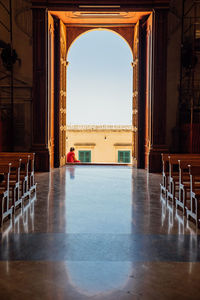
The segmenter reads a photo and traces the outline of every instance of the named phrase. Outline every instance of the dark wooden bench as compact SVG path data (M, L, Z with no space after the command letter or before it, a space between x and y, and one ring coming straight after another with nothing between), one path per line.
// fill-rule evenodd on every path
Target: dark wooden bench
M186 180L187 182L189 179L189 173L187 172L183 172L181 173L180 165L180 161L183 163L185 161L187 162L187 166L192 161L200 160L200 155L198 154L170 154L169 157L169 182L167 195L167 199L172 201L173 205L177 201L175 200L179 198L180 187L180 183Z
M35 153L23 152L0 152L0 158L8 158L12 161L19 158L22 160L21 163L22 166L21 171L21 179L23 179L22 192L23 196L22 194L23 199L28 198L26 197L30 198L32 193L35 192L36 192L36 186L37 184L35 182L34 165Z
M28 153L30 162L29 165L29 187L30 193L35 192L36 192L36 188L37 184L35 182L35 174L34 169L35 157L35 153Z
M160 186L161 192L161 198L162 200L166 200L167 196L168 186L169 167L169 154L167 153L163 153L161 154L162 158L162 178Z
M20 173L21 163L21 159L14 160L6 159L8 158L3 158L3 160L0 156L0 164L7 164L11 163L10 179L9 183L10 189L10 197L12 200L14 211L17 206L22 204L22 198L20 195Z
M28 179L29 173L28 175L29 165L29 157L27 154L25 157L21 158L21 153L9 153L1 152L0 155L0 161L6 160L8 162L14 163L14 164L20 160L21 162L21 166L20 164L21 169L20 169L19 188L19 198L23 199L22 200L22 201L27 198L29 198L30 194L28 185L29 177ZM12 176L11 174L12 180L14 175L12 174Z
M181 160L177 161L179 162L179 188L178 197L175 197L176 208L180 208L182 209L184 214L186 213L185 209L187 205L187 204L190 200L190 180L189 169L188 164L200 166L200 156L195 158L196 157L185 158Z
M0 173L3 173L4 175L4 179L0 184L0 224L2 227L4 219L8 217L12 218L13 206L10 201L9 197L10 185L9 186L11 167L11 163L7 164L2 164L4 163L0 164Z
M0 225L3 224L3 220L14 213L16 208L24 203L27 198L31 202L36 198L31 195L36 192L36 187L34 169L34 162L35 154L26 152L0 152L0 164L1 184L0 182L1 202ZM9 165L9 172L6 172L8 167Z
M200 183L200 166L198 165L192 164L194 165L189 165L190 183L190 206L186 206L186 211L187 219L191 219L196 222L196 224L200 229Z
M178 157L180 157L173 154L170 154L168 158L169 158L169 169L168 182L167 199L167 200L171 200L174 205L175 203L175 194L177 191L178 183L179 179L178 164Z
M161 197L163 197L167 199L167 200L171 200L174 205L175 201L175 194L176 194L178 198L179 188L179 160L183 161L185 159L187 160L192 159L196 159L200 158L200 154L162 154L162 162L163 166L161 186Z

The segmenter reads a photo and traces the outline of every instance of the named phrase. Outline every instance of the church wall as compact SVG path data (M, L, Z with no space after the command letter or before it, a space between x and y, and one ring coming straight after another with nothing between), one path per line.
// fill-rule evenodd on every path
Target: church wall
M171 1L170 9L168 17L168 48L167 79L167 109L166 132L166 142L169 150L174 152L178 151L178 131L177 133L176 128L178 113L179 90L180 72L180 61L181 39L181 1L177 0Z
M16 51L20 59L19 63L18 60L14 66L14 75L15 79L14 84L14 126L15 130L14 134L15 150L29 150L31 147L31 126L32 122L31 118L32 112L32 61L32 18L30 6L31 1L15 0L13 3L13 47ZM180 50L181 28L180 15L181 17L181 1L177 0L173 0L171 3L171 10L168 17L168 53L167 76L167 109L166 132L166 140L169 150L176 151L178 148L177 142L178 140L175 128L177 123L178 109L180 66ZM0 107L3 112L3 118L5 119L9 114L10 101L9 98L9 87L2 89L1 86L9 86L9 79L6 80L0 82ZM0 33L1 39L8 43L9 41L9 33L0 25ZM8 18L2 8L0 8L1 16L1 20L8 22ZM2 65L0 60L0 70L9 74ZM7 0L2 0L7 6L10 1ZM2 150L7 150L6 148Z
M10 86L11 78L11 73L3 64L2 59L0 63L0 78L5 77L3 80L0 80L0 106L2 113L0 117L2 129L2 135L1 140L3 145L1 150L6 151L12 149L18 151L28 151L31 147L31 122L32 124L31 116L32 94L32 24L31 11L30 7L31 5L30 1L16 0L12 2L12 19L13 41L13 48L17 54L17 60L13 66L13 117L13 129L14 127L13 135L10 131L12 114L11 103L11 90ZM1 20L10 30L10 21L9 16L5 9L1 6L0 10ZM10 33L0 24L0 32L1 40L6 43L10 43ZM9 10L9 0L4 0L3 3ZM14 148L12 148L12 143L11 139L13 139Z
M170 5L169 18L168 49L167 91L167 142L170 151L177 152L177 151L199 153L200 149L199 135L200 105L199 106L200 92L199 88L200 84L200 71L199 73L200 59L199 43L200 39L200 28L199 24L200 16L200 4L197 2L189 0L185 0L184 2L177 0L172 0ZM183 25L183 35L181 38L181 28ZM184 18L182 19L183 10L184 12ZM181 57L181 51L183 56Z

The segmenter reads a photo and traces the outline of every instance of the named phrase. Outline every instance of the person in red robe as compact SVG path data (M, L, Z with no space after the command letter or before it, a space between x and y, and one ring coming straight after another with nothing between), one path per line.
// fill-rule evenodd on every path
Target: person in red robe
M72 147L71 146L70 151L67 155L67 162L69 163L80 162L80 161L76 159L74 151L76 150L74 149L76 148Z

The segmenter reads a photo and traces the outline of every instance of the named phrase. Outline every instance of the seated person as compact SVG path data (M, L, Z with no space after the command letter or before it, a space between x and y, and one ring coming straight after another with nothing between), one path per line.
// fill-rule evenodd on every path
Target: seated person
M70 151L67 155L67 162L69 163L80 162L80 161L76 159L74 151L76 150L74 149L76 148L72 147L71 146Z

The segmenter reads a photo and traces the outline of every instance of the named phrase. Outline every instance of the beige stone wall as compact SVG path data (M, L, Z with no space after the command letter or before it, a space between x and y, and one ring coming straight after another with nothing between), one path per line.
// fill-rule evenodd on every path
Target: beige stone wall
M91 162L100 163L118 163L118 151L121 150L121 151L128 150L132 152L132 135L131 126L127 126L123 128L121 127L115 126L115 128L103 126L84 126L80 127L76 126L68 126L67 133L67 152L69 151L70 147L74 147L76 156L78 159L78 150L91 150Z

